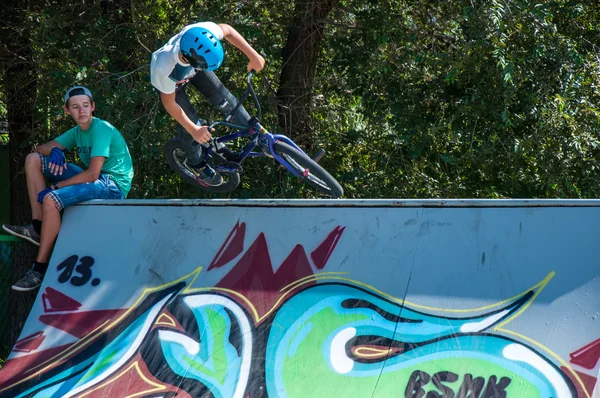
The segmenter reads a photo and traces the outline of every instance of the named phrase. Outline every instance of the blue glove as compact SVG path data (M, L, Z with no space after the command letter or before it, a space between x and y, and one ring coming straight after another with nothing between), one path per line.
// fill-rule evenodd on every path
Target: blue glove
M62 166L66 163L66 159L64 154L62 150L61 149L57 147L53 147L51 151L50 155L48 158L49 163L50 163L54 164L58 166Z
M44 197L50 192L52 191L52 188L48 187L42 191L38 193L38 195L37 199L40 204L44 203L43 202Z

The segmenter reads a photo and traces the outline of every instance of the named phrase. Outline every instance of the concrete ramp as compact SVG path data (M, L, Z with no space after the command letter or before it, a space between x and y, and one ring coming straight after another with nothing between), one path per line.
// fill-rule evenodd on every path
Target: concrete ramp
M591 397L599 370L600 348L600 201L450 201L222 200L210 201L98 201L68 209L45 280L23 331L0 375L0 397L278 397L403 397L408 398Z

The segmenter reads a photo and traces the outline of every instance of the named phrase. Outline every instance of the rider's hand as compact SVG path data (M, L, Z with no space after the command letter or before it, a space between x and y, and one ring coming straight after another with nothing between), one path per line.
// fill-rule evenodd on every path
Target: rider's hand
M210 140L212 136L207 126L194 126L194 128L192 132L190 132L193 138L198 142L202 144L206 143Z
M265 62L265 61L263 57L257 53L253 56L253 57L249 58L248 68L248 72L252 71L253 69L255 72L259 72L263 69Z

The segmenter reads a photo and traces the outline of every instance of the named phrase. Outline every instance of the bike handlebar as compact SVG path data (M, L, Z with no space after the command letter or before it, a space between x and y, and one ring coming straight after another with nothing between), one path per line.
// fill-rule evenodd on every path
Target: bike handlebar
M224 121L215 121L217 122L213 122L208 128L210 132L215 126L221 126L221 125L232 128L241 130L244 129L248 128L252 125L251 124L244 126L231 123Z

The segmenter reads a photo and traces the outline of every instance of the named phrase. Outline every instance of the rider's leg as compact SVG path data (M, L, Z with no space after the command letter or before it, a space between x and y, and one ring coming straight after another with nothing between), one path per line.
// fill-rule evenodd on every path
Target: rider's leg
M199 71L189 82L217 109L226 117L240 101L228 90L214 73L209 71ZM247 125L251 117L242 105L236 111L232 118L232 122L241 125ZM225 145L217 149L226 159L234 161L238 160L238 156Z
M228 90L214 73L209 71L199 71L190 81L190 83L199 90L202 95L216 108L224 115L228 115L231 111L239 102L237 98L232 94ZM244 125L248 123L250 116L243 106L240 106L233 116L233 123Z
M201 146L180 124L178 128L179 137L182 141L187 156L192 165L198 165L201 160ZM206 123L202 120L200 120L185 91L185 85L184 85L177 88L175 98L176 102L182 109L191 121L195 123L199 121L203 124Z
M195 170L200 182L210 186L215 186L220 185L223 181L221 175L216 172L206 161L202 160L202 148L207 146L199 143L180 125L178 130L179 138L182 140L184 149L191 167ZM185 91L185 85L177 88L175 98L176 102L186 114L191 121L197 124L207 124L204 120L199 119L198 115L189 100Z

